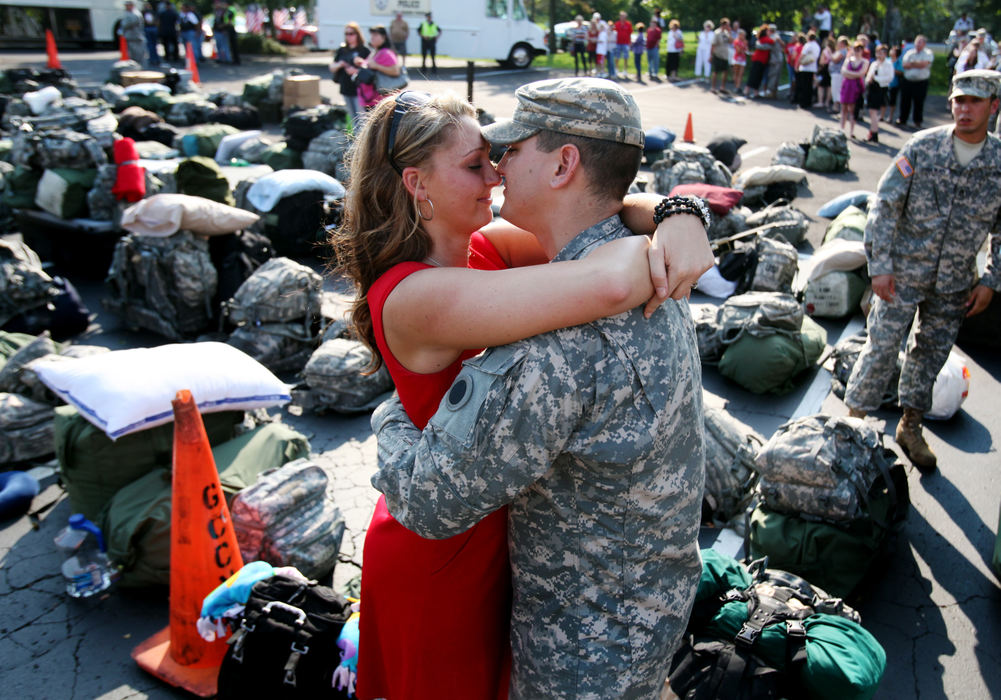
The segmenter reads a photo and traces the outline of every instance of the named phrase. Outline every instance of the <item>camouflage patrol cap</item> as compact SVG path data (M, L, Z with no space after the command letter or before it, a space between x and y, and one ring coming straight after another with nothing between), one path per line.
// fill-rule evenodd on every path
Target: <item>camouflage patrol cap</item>
M999 97L999 85L1001 85L1001 72L995 70L979 69L974 69L954 75L949 99L962 95L968 95L988 99Z
M483 136L493 144L507 145L527 139L544 129L565 134L599 139L643 147L644 139L639 108L630 94L612 82L596 78L568 78L538 81L520 87L516 92L518 102L512 119L499 121L482 128Z

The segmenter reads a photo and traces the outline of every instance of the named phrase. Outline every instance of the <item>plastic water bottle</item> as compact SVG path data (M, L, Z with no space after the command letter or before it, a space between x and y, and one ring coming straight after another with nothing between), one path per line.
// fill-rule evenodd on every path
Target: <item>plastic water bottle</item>
M66 582L67 593L73 598L86 598L107 589L118 577L108 558L106 546L101 530L82 514L75 514L70 516L68 525L55 538L55 544L69 555L62 565L61 569Z

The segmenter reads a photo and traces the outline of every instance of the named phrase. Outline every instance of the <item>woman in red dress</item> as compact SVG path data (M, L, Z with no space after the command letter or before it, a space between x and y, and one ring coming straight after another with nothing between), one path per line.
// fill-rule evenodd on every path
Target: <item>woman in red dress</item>
M491 193L501 180L489 159L489 147L480 134L473 107L459 98L404 92L375 106L351 153L351 179L343 223L332 239L339 269L355 282L358 294L352 318L360 337L373 351L373 366L386 363L408 415L419 428L426 424L465 360L484 346L502 344L559 327L583 323L632 308L652 296L651 269L658 289L664 286L664 251L641 236L610 242L584 260L523 267L548 261L535 237L502 221L492 223ZM507 697L509 658L510 573L507 556L506 509L495 512L464 533L445 540L424 540L397 523L380 497L366 536L363 562L357 694L361 698L418 699ZM676 234L671 244L672 274L680 274L676 288L685 292L705 267L705 239ZM624 221L642 234L652 231L652 209L660 197L642 196L624 211ZM667 297L666 289L652 305Z

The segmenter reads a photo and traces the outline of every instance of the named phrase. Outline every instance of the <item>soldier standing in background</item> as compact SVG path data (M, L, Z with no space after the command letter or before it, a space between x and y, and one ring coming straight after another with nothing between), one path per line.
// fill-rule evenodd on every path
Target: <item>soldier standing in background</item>
M918 469L932 471L938 461L922 436L921 417L931 408L933 383L949 355L964 317L983 312L1001 286L1001 140L987 133L989 118L998 111L999 72L974 69L954 76L949 100L955 124L921 131L909 140L880 180L876 207L870 211L863 237L876 300L867 318L868 338L849 379L844 400L852 416L860 417L877 408L896 363L902 340L914 323L901 371L898 392L903 415L896 429L896 440ZM989 247L985 274L974 287L974 263L986 238Z
M407 40L409 36L409 26L401 12L397 12L389 27L389 37L394 51L401 57L401 61L405 64L405 59L407 55Z
M135 8L133 0L127 0L124 4L125 11L119 23L119 34L124 37L126 42L129 58L141 64L146 61L145 38L145 24L142 16Z

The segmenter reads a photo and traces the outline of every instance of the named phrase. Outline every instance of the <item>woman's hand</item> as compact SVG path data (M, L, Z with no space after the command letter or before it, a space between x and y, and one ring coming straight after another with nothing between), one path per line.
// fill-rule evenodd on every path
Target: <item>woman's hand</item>
M690 214L677 214L666 219L657 227L648 251L650 277L657 294L648 301L645 312L648 317L667 297L678 300L689 297L699 278L716 263L704 226L700 218Z

